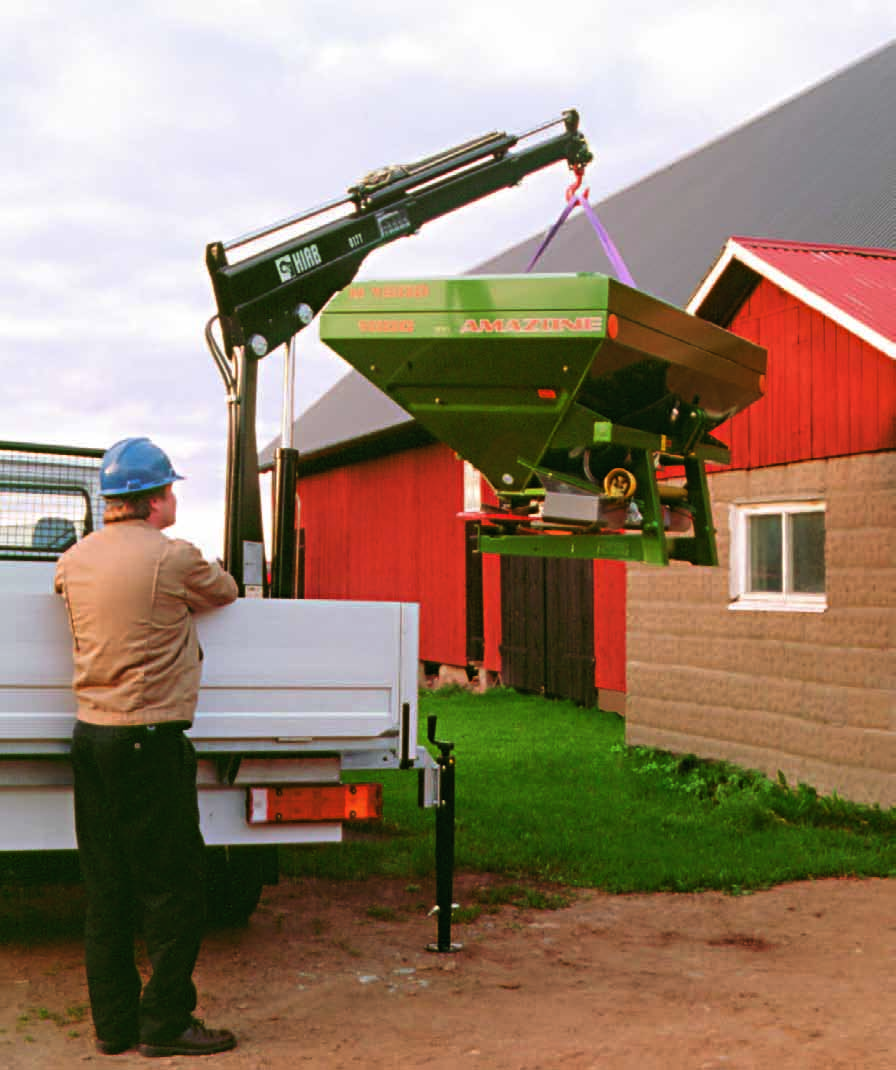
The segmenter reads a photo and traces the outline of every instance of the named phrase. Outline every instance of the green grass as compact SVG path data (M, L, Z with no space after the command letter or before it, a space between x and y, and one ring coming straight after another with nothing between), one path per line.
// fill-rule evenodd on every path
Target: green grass
M735 893L792 880L837 876L896 876L896 812L820 797L805 785L794 787L736 767L624 746L624 723L614 715L498 688L481 696L449 689L421 694L421 727L428 714L437 714L437 737L456 743L457 797L456 868L501 874L509 879L547 881L619 892L719 889ZM389 771L377 777L384 783L384 821L381 825L353 827L348 844L283 850L282 867L286 873L357 879L376 874L414 879L434 871L434 815L416 806L416 775Z

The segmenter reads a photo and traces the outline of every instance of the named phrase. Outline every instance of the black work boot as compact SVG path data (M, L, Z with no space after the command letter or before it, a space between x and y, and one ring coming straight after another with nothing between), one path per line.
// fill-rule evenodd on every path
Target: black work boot
M137 1047L137 1039L115 1040L97 1038L95 1047L98 1053L105 1055L118 1055Z
M187 1028L180 1034L167 1040L159 1042L142 1042L139 1046L140 1054L149 1057L163 1057L181 1055L189 1056L207 1055L224 1052L233 1049L236 1045L236 1038L230 1030L206 1028L201 1020L192 1018Z

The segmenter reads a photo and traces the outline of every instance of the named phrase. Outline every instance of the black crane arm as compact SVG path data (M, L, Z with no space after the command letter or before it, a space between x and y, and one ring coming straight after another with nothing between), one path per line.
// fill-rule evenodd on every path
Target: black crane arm
M306 327L334 295L353 280L370 251L417 231L426 223L519 182L528 175L561 160L581 170L592 158L575 110L519 136L493 132L412 164L385 168L368 175L341 199L228 242L214 242L207 246L206 263L211 278L224 347L219 350L207 328L207 338L228 389L230 423L228 441L225 561L241 588L267 594L267 578L258 567L262 533L255 422L258 360ZM231 263L227 256L350 203L355 210ZM520 142L562 124L563 131L524 148L517 148Z
M348 190L346 198L333 204L354 203L355 211L232 264L227 261L227 252L251 242L253 235L227 243L213 243L207 247L207 260L221 320L234 346L248 343L259 358L286 341L310 322L334 294L351 282L369 252L400 237L413 234L428 222L520 181L529 174L564 159L572 166L585 166L592 156L578 126L578 113L568 110L563 116L564 132L525 149L511 151L525 135L490 134L414 164L387 168L374 172ZM294 224L289 219L257 233L262 238Z

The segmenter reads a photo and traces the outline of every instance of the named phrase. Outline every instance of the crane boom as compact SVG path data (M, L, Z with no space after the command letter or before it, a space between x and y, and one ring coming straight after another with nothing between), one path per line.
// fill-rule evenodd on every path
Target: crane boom
M517 136L495 131L409 165L390 166L368 174L340 199L227 242L213 242L207 246L206 261L215 297L224 349L218 348L208 327L205 333L228 391L229 413L225 530L225 564L244 592L269 593L264 561L256 434L257 366L260 359L310 324L331 298L355 278L365 258L375 249L417 231L426 223L519 182L528 175L564 159L570 167L583 168L592 158L575 110ZM350 212L238 259L228 255L345 205L354 206ZM564 131L522 148L520 143L561 125Z

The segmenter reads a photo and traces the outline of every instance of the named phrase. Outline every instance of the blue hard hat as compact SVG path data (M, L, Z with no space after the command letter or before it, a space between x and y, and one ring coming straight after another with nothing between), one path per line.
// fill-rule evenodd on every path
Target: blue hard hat
M132 437L117 442L107 450L102 459L100 470L100 489L103 496L110 497L134 494L167 485L184 478L175 472L167 455L146 437Z

